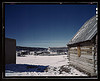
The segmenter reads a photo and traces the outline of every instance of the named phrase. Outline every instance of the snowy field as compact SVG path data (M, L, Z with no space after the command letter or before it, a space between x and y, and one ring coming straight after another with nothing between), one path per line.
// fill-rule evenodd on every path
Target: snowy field
M70 66L69 67L69 63L67 55L63 55L51 56L37 56L31 55L27 55L24 57L16 57L16 64L19 65L17 64L24 65L22 64L33 65L47 67L43 72L35 71L29 70L31 71L24 71L26 72L22 71L24 72L20 71L20 72L6 70L5 76L87 76L87 75L81 72ZM17 67L13 66L13 68L18 69ZM21 69L20 67L19 69Z

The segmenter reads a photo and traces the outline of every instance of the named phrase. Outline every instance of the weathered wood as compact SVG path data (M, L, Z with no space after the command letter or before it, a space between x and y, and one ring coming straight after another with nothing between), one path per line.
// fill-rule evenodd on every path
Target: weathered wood
M74 55L74 53L77 54L77 51L69 51L69 53L73 53Z
M97 69L97 65L95 65L95 69Z
M92 64L78 60L73 60L71 57L70 61L72 65L73 63L76 67L80 67L79 68L84 70L86 72L94 73L94 68L93 64Z
M79 45L77 48L78 55L80 58L81 54L81 50Z
M92 51L90 51L84 50L86 51L82 51L80 52L88 53L92 53Z
M94 75L94 69L89 66L85 66L85 65L78 64L75 62L72 63L72 61L70 65L72 65L76 67L77 67L83 71L83 72L88 73L92 75ZM86 69L86 67L87 67L87 68Z
M77 49L69 49L69 51L77 51Z
M91 59L94 60L92 55L81 55L81 57L77 57L79 56L76 54L70 54L70 57L79 58L87 59ZM78 60L78 59L77 58L77 60Z
M69 61L73 64L74 63L76 63L76 67L78 64L78 67L83 66L85 70L86 69L94 69L94 68L93 64L90 64L86 63L86 64L82 62L82 63L75 60L71 61L73 60Z
M92 55L92 53L88 53L87 51L87 53L81 52L81 55Z
M87 53L85 54L90 53L92 54L92 51L86 50L80 52L83 53Z
M92 49L93 46L81 46L83 47L79 47L82 49ZM70 47L69 51L70 50L77 50L77 47Z
M93 42L92 44L91 40L87 40L87 41L80 42L72 44L69 44L66 46L71 47L76 47L79 43L80 45L81 46L88 46L86 45L91 46L92 46Z
M70 49L77 49L77 47L70 47Z
M81 55L92 55L92 52L83 52L85 51L81 52ZM73 53L73 51L69 51L70 54L78 54L78 53L74 51Z
M81 49L81 51L92 51L92 49Z
M80 47L75 48L77 47L73 47L69 49L69 53L82 54L86 54L84 53L88 54L92 54L92 46L84 46L82 47L78 48ZM93 49L93 51L94 51L94 50Z
M97 56L95 56L94 60L97 61Z
M92 48L93 46L94 45L90 46L81 46L81 48Z
M77 51L77 49L71 49L68 51Z
M94 59L90 59L83 57L83 58L75 56L76 55L72 56L71 54L70 60L76 60L88 63L93 64L94 63Z
M74 57L70 57L71 61L72 60L80 61L81 63L81 61L85 63L85 62L88 63L93 64L94 60L92 59L82 58Z
M70 57L69 60L70 58L70 63L75 66L78 67L86 72L90 73L91 75L95 75L97 72L97 59L98 61L97 56L98 56L97 53L97 37L96 35L94 39L93 37L94 41L91 42L91 41L80 43L79 43L75 45L71 45L69 51L68 49ZM81 46L76 46L79 45ZM73 46L75 47L72 47Z
M95 61L95 67L97 65L97 61Z
M90 60L88 59L88 60L85 60L85 59L78 59L78 61L76 59L74 59L74 57L71 57L70 61L76 62L79 63L82 62L85 63L84 65L87 65L88 64L89 65L89 64L92 64L93 65L94 62L93 60ZM77 62L80 61L80 62ZM86 63L88 63L86 64ZM81 64L82 64L82 63Z
M70 57L77 60L81 59L85 60L89 59L90 60L94 60L92 58L88 58L84 57L79 58L77 55L71 55L73 54L69 55L72 56Z
M75 60L70 60L70 61L72 64L75 63L78 65L80 66L78 67L83 66L85 66L86 69L91 69L89 68L93 69L94 68L93 64L85 63L81 61L82 62Z
M98 40L98 36L96 35L95 39L94 52L94 61L95 59L94 64L94 69L97 75L97 47L98 43L97 45Z

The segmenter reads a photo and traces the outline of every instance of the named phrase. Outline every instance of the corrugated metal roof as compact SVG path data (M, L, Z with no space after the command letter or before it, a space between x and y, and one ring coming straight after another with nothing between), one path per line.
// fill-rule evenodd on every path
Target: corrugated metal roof
M72 44L85 41L90 40L94 37L97 32L97 23L96 16L93 16L93 17L84 23L83 25L75 35L69 42L68 45L71 44Z

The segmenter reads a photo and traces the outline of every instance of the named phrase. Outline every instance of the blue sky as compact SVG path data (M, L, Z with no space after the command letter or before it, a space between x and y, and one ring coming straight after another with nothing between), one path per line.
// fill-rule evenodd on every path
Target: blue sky
M16 45L19 46L36 47L53 47L62 46L60 47L66 46L66 45L72 38L80 28L85 22L96 14L96 10L95 10L97 6L95 5L27 5L16 5L6 4L5 7L5 37L16 39Z

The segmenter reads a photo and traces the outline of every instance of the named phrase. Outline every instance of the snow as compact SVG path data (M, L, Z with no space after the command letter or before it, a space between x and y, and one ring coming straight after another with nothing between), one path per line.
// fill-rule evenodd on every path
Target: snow
M35 65L21 64L6 64L6 68L5 66L6 72L10 70L10 71L15 72L44 72L44 71L48 66Z
M50 56L38 56L30 55L26 55L26 57L17 57L16 60L16 64L25 64L38 65L43 65L47 66L48 65L58 67L56 66L61 66L67 64L68 66L68 62L69 62L66 55Z
M16 65L12 64L12 67L9 69L7 69L7 65L6 64L6 69L5 76L88 76L82 72L78 71L78 70L71 66L69 66L69 61L67 55L63 55L49 56L37 56L31 55L27 55L24 57L16 57ZM34 69L35 68L29 68L32 70L28 70L24 68L28 65L29 67L29 65L32 66L38 66L38 68L42 67L42 68L41 70L43 71L39 71ZM20 70L20 71L18 70L18 66L20 66L19 70L20 69L22 68L23 70L24 71ZM12 71L11 68L12 68L16 69ZM8 63L8 68L9 68L11 64L9 65ZM16 70L17 68L17 72Z

